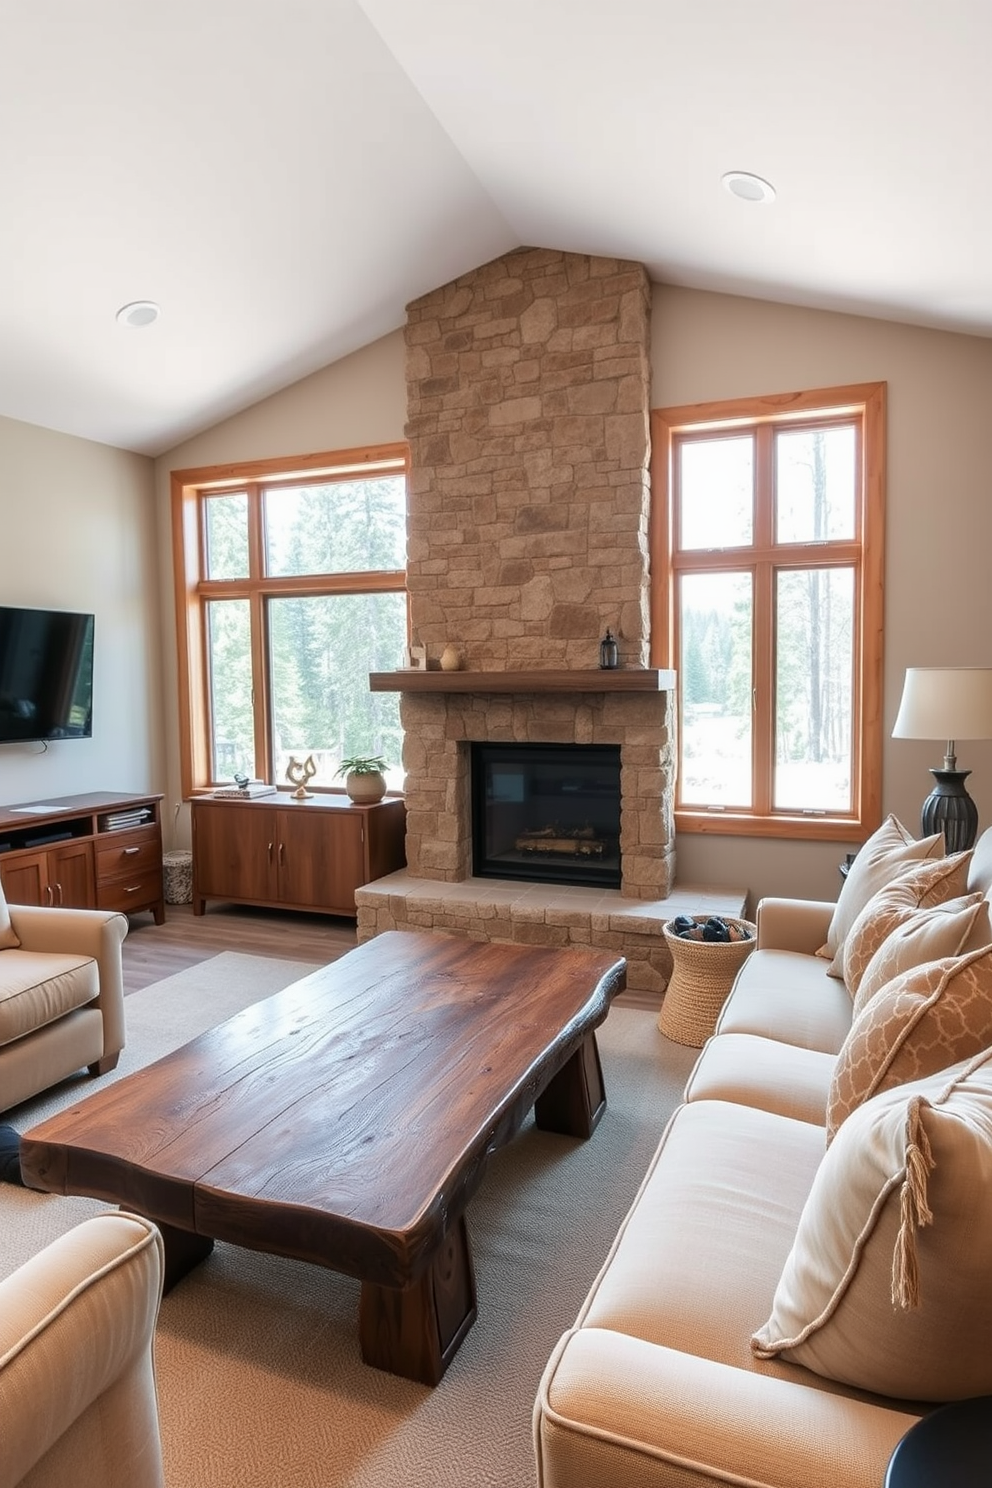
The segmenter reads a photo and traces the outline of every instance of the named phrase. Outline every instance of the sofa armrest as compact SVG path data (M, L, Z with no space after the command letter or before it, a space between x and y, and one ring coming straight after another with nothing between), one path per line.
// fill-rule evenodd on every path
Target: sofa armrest
M730 1365L606 1329L579 1328L564 1336L546 1368L534 1409L534 1439L539 1488L613 1488L624 1481L664 1488L689 1482L764 1485L768 1488L844 1484L846 1488L879 1488L894 1445L918 1418L879 1398L877 1403L836 1393L810 1376L811 1384L797 1381L795 1371L767 1372Z
M756 948L781 950L813 955L824 945L831 920L836 907L835 902L769 897L759 901L756 914L757 933Z
M114 911L56 908L10 904L9 909L11 923L24 951L91 956L98 964L99 994L92 1005L101 1009L104 1026L104 1054L116 1053L124 1048L125 1038L122 944L130 928L126 916Z
M92 1218L57 1239L0 1283L0 1488L11 1488L27 1477L39 1488L74 1482L99 1483L112 1488L163 1488L163 1475L152 1351L164 1275L163 1242L156 1227L138 1216L110 1213Z

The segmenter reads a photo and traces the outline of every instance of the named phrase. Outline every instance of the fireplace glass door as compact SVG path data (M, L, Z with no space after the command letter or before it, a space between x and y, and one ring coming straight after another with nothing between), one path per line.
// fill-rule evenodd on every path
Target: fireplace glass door
M620 888L620 746L582 745L475 743L472 747L473 872L478 876Z

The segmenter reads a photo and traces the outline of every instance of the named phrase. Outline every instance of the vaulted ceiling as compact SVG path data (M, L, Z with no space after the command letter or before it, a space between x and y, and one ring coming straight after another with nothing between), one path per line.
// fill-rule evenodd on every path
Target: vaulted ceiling
M992 5L980 0L560 0L63 0L5 0L0 7L0 414L153 455L402 324L407 301L522 243L640 260L655 280L992 336L992 210L983 185L992 150L988 65L992 50ZM776 188L772 203L740 201L720 183L728 171L754 172ZM160 305L160 319L141 330L116 322L119 307L146 298Z

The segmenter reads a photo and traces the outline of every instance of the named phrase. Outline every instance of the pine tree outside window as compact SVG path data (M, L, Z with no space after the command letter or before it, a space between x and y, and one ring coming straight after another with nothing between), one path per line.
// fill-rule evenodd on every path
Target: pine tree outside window
M317 770L310 789L341 789L336 773L342 759L359 754L384 757L388 786L402 788L399 695L369 692L368 673L400 667L408 640L408 612L405 574L407 447L391 446L173 473L173 514L176 557L183 793L187 794L230 782L237 773L284 785L289 759L313 757Z
M676 826L688 831L849 840L873 830L880 817L883 518L884 514L884 384L873 384L659 410L652 413L652 664L677 669L679 737Z

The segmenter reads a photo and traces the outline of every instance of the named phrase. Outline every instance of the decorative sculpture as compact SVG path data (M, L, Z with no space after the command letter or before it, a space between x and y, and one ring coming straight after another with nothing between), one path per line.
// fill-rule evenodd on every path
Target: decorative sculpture
M317 768L312 753L301 763L291 756L286 770L286 778L297 787L292 796L296 800L310 799L314 794L307 789L307 785L317 772Z

